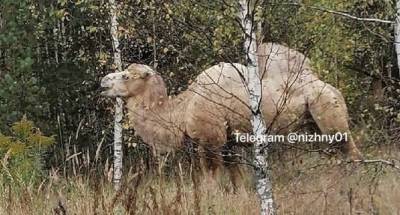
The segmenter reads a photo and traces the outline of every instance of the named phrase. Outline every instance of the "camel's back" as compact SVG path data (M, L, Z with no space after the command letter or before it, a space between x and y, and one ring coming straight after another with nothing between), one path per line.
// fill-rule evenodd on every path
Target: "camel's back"
M310 59L300 52L283 45L278 44L274 43L262 43L258 48L258 56L259 70L261 74L263 74L264 79L270 79L276 82L282 83L294 77L301 76L311 76L317 79L317 77L312 71Z
M271 84L278 86L282 86L290 82L299 83L303 81L318 80L317 75L313 73L311 65L310 59L300 52L283 45L272 43L263 43L258 48L258 59L259 69L263 81L267 81ZM202 72L196 79L196 83L191 87L200 88L205 88L210 89L217 86L219 89L223 86L227 87L240 85L244 84L243 80L248 81L248 71L245 65L234 63L226 63L222 62Z
M235 63L226 63L222 62L218 64L211 67L203 72L196 78L195 83L196 84L191 87L195 87L201 89L205 89L203 88L209 89L212 87L219 87L223 85L233 85L242 84L243 82L241 77L248 77L248 71L245 65Z
M187 107L185 115L186 125L186 130L190 136L203 142L212 142L218 145L226 142L226 126L231 122L235 121L244 123L243 127L249 127L249 110L245 105L248 101L248 97L241 76L246 76L248 72L246 66L239 64L221 63L206 70L198 76L193 84L188 88L191 93L191 97ZM237 116L235 120L233 116L235 112ZM239 120L238 116L242 116Z
M192 93L190 100L188 103L187 112L185 117L188 122L189 126L197 127L197 133L201 133L199 126L194 126L200 124L205 133L211 131L219 131L216 125L220 125L221 133L225 132L226 126L230 126L231 128L236 130L247 131L251 128L250 121L251 112L248 106L249 98L246 88L246 82L248 79L248 71L246 66L240 64L226 63L221 63L206 70L197 77L195 83L188 88ZM267 77L263 81L263 100L262 111L267 121L271 121L279 111L277 105L282 100L283 88L283 82L277 82ZM303 112L305 99L301 95L303 90L299 89L294 91L290 89L290 93L295 95L295 99L287 103L294 107L285 109L296 116ZM287 119L284 117L280 117L276 125L280 127L288 124L291 119Z
M303 116L307 106L307 97L317 91L320 93L324 83L319 80L317 76L313 74L309 59L299 52L282 45L269 43L261 45L258 53L265 53L259 57L260 69L267 68L262 80L263 89L262 96L262 111L267 124L273 122L272 130L282 131L295 129L296 123ZM221 63L206 70L197 77L195 83L188 88L192 93L185 116L188 121L188 125L196 128L198 136L202 136L199 130L203 130L203 136L208 132L210 139L212 137L217 138L218 134L224 134L227 125L236 130L248 131L251 128L250 121L251 112L248 106L249 98L246 89L246 82L248 79L248 71L245 65L233 63Z

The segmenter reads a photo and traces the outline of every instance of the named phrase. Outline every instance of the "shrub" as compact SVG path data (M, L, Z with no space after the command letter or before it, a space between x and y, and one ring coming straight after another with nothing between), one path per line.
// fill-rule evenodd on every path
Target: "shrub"
M41 132L39 128L35 127L34 123L25 117L24 117L18 122L14 123L11 129L11 136L7 136L0 133L0 158L1 156L0 176L3 181L22 183L34 183L38 181L43 174L43 162L42 158L47 148L55 142L53 137L44 136Z

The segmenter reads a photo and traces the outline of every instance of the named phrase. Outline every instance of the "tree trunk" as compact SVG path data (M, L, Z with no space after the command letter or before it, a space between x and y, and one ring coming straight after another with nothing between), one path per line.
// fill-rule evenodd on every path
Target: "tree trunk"
M114 128L114 157L113 174L113 178L114 188L119 191L120 187L120 183L122 175L122 159L123 155L122 148L122 124L121 124L123 116L123 102L121 98L117 98L115 107ZM109 0L110 6L110 12L111 20L110 31L112 39L114 55L114 64L116 68L117 72L122 71L121 52L119 48L118 30L117 13L115 0Z
M395 32L394 31L395 39L395 49L397 57L397 65L399 72L398 77L400 77L400 0L397 0L396 3L396 16L394 28Z
M251 19L251 13L255 11L250 11L250 0L240 0L240 16L243 28L245 32L245 41L244 46L246 53L247 66L249 73L249 78L247 84L247 88L249 93L250 103L252 114L251 122L254 135L265 135L266 131L266 126L262 114L260 104L261 104L262 86L260 74L258 70L257 52L256 35L253 29L255 25ZM261 215L268 215L275 214L274 205L272 195L272 185L269 177L268 164L266 159L268 150L267 143L259 142L257 141L254 146L254 162L256 177L256 190L261 202Z

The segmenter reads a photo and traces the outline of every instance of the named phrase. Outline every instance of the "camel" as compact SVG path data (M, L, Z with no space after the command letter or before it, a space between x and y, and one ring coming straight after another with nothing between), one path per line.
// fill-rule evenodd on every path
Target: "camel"
M248 75L246 66L236 63L219 63L200 73L187 90L176 96L168 96L165 84L160 75L148 66L140 64L131 64L125 71L109 74L101 79L102 95L108 97L122 97L125 101L129 122L143 141L151 146L155 153L161 153L184 148L186 138L194 140L204 151L210 173L214 176L223 163L222 150L230 135L230 131L241 132L251 132L251 112L248 105L248 93L245 87ZM271 134L285 133L298 130L298 125L308 111L322 133L329 134L337 132L349 133L349 141L341 143L341 150L353 160L360 159L361 155L350 135L347 110L344 98L336 88L320 80L312 71L309 59L302 54L285 46L271 43L259 45L258 51L259 55L260 73L262 77L262 100L261 111ZM227 162L226 166L234 187L240 186L242 174L236 162Z

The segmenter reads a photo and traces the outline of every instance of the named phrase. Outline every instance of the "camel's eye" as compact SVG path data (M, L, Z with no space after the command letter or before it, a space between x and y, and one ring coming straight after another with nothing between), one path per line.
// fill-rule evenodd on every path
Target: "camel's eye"
M130 78L126 75L122 75L122 79L127 80Z

